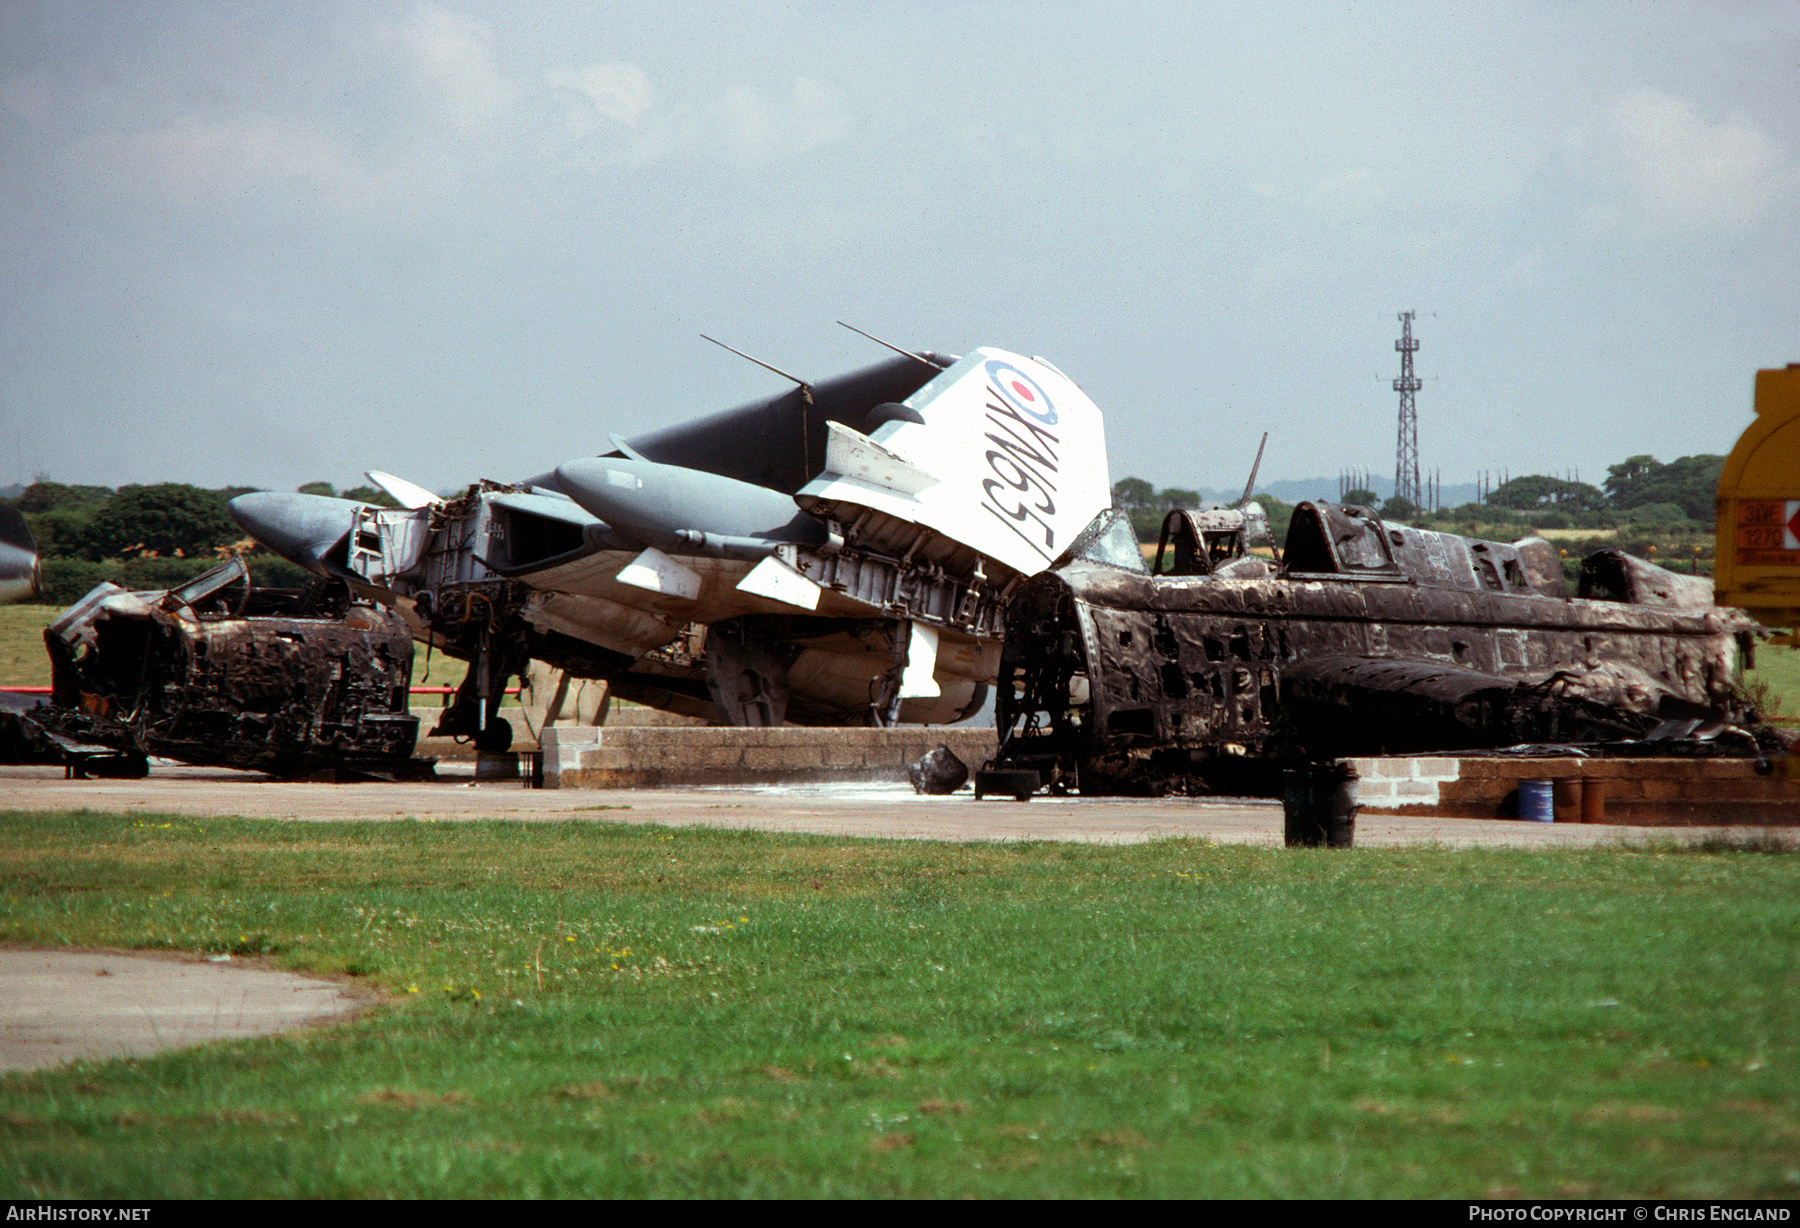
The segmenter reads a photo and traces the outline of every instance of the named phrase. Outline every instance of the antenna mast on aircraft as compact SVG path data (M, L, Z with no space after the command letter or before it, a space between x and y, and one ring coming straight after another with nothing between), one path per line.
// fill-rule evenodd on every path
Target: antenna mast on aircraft
M1394 343L1401 356L1401 376L1393 381L1393 387L1399 394L1399 409L1395 491L1395 497L1422 506L1417 445L1417 428L1415 394L1423 385L1414 375L1413 356L1420 344L1412 335L1412 322L1416 314L1413 310L1398 314L1403 326L1403 336Z

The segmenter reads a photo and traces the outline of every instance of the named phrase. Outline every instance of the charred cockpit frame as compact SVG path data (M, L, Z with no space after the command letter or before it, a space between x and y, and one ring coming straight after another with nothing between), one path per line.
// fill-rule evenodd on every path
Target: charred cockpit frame
M413 641L399 617L377 607L350 603L341 583L294 592L252 588L242 562L234 559L173 590L133 593L107 583L90 592L44 632L53 668L53 703L24 713L27 733L68 753L77 746L130 757L159 756L192 763L297 775L325 769L402 770L408 764L416 740L417 720L408 711Z
M1609 550L1586 559L1576 597L1569 597L1555 548L1537 537L1503 545L1387 523L1363 508L1302 502L1294 512L1284 555L1266 559L1246 550L1256 522L1235 509L1170 513L1152 572L1145 564L1123 513L1104 512L1051 569L1027 581L1008 609L998 697L999 770L1035 769L1044 784L1091 793L1149 793L1178 790L1276 791L1274 770L1302 761L1351 755L1497 748L1526 743L1609 743L1698 732L1751 755L1769 738L1735 680L1734 656L1751 651L1753 623L1739 611L1714 607L1708 584Z

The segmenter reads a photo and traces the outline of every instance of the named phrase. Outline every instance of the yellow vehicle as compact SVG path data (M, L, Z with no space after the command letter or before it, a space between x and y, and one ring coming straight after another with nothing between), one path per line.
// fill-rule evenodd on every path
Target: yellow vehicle
M1715 592L1718 605L1742 607L1767 626L1786 629L1788 634L1771 642L1796 644L1795 630L1800 627L1800 363L1756 372L1754 400L1756 419L1735 444L1722 470L1717 493Z

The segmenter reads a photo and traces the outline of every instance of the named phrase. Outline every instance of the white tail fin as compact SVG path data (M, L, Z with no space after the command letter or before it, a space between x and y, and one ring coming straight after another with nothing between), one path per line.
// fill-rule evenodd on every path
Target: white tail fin
M827 468L795 497L804 509L850 524L864 507L933 530L1025 575L1044 569L1111 499L1102 413L1067 377L1045 362L984 347L961 359L905 401L924 421L889 420L867 438L845 430L828 451Z

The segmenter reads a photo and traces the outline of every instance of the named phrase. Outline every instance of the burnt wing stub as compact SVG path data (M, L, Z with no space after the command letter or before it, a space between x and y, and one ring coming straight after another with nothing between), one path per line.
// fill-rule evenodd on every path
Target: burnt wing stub
M1292 663L1282 672L1283 719L1299 747L1343 756L1475 749L1535 743L1549 744L1623 741L1644 736L1655 725L1655 719L1563 693L1556 677L1535 688L1495 675L1420 661L1326 655ZM1351 711L1361 718L1353 723L1343 719Z
M1088 557L1069 557L1024 584L1008 611L997 713L1002 741L996 767L1033 767L1052 788L1134 793L1223 788L1275 792L1281 767L1350 755L1468 750L1534 743L1645 745L1673 711L1711 713L1709 753L1756 753L1769 736L1734 680L1734 656L1750 622L1741 612L1716 608L1686 578L1610 550L1589 560L1578 597L1568 597L1555 549L1540 539L1491 543L1386 522L1363 508L1304 502L1296 508L1279 569L1224 538L1209 540L1200 514L1173 514L1166 523L1155 576Z

